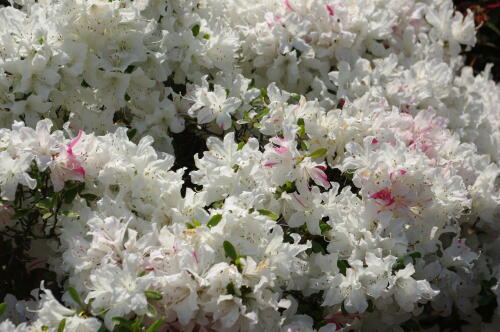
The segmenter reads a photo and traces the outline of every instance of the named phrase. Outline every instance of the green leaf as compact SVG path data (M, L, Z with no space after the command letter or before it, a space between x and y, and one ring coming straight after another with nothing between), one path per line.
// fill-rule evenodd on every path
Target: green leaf
M116 324L120 326L126 327L129 329L131 329L132 325L132 322L122 317L112 317L112 321Z
M232 244L228 241L224 241L223 244L223 246L226 256L232 259L232 261L235 261L237 259L237 255L236 250Z
M247 143L243 142L239 142L237 148L238 151L242 149L245 145Z
M98 196L97 196L93 194L87 193L85 194L80 194L80 198L81 197L87 200L88 201L94 201L98 199Z
M352 179L356 171L356 169L347 169L346 171L342 173L342 177L343 176L349 179L349 180L353 180Z
M247 119L240 119L236 121L236 123L242 125L249 124L251 121Z
M273 212L268 210L264 210L258 210L258 212L262 215L264 215L275 221L277 221L279 219L279 215L278 215Z
M297 133L299 136L300 137L304 136L306 134L305 127L305 123L303 118L299 118L297 121L297 125L299 126L299 129Z
M52 207L52 200L46 198L35 204L35 208L36 207L43 210L50 210Z
M153 300L161 300L163 297L161 293L155 291L149 290L147 290L144 292L147 298Z
M135 68L135 66L131 65L130 65L126 68L125 73L129 73L129 74L133 72Z
M398 258L392 268L394 272L395 271L399 270L404 269L407 264L411 263L415 264L417 258L421 258L421 253L417 252L415 252L406 256Z
M64 210L63 212L62 210L62 215L63 215L70 218L79 217L80 215L76 212L75 212Z
M497 279L496 278L492 278L489 280L483 280L480 282L482 287L484 288L488 288L488 289L496 285L497 281Z
M76 197L76 195L84 188L81 186L75 186L70 189L64 192L64 203L69 204L73 202Z
M210 39L210 35L208 34L204 34L203 37L204 39L209 40Z
M286 181L284 185L283 186L283 190L288 193L292 193L292 192L296 191L296 187L294 182Z
M346 275L346 271L350 266L347 260L338 260L337 262L337 266L339 270L339 272L345 276Z
M224 203L224 200L221 200L217 201L213 203L212 203L211 207L215 209L219 209L223 207Z
M417 259L422 257L421 253L419 252L415 252L408 255L412 258L414 264L415 264Z
M256 116L257 119L261 119L270 112L270 109L268 107L264 107Z
M320 226L321 234L324 234L331 230L333 228L330 225L325 222L321 222L319 226Z
M132 327L132 331L136 332L141 331L142 331L141 325L142 325L144 318L144 316L142 315L138 317L137 316L133 323L131 327Z
M344 316L348 316L349 314L350 313L346 310L344 302L344 300L341 305L341 311Z
M49 327L44 325L41 327L42 332L43 331L48 331Z
M216 214L211 218L207 224L208 227L211 228L217 225L222 219L222 215L220 214Z
M198 36L200 31L200 26L199 24L195 24L197 25L193 26L191 30L192 30L192 33L194 37Z
M65 328L66 320L66 318L65 318L61 320L58 326L57 331L58 332L63 332Z
M238 256L234 261L235 264L239 272L241 273L243 270L244 265L243 264L241 260L239 259L242 257Z
M488 294L489 295L485 295L479 296L478 304L481 306L486 306L493 302L496 298L497 297L492 296Z
M186 227L189 229L193 229L197 227L201 226L201 223L195 219L193 217L192 219L192 223L186 223Z
M146 315L151 318L157 316L157 311L155 307L149 304L148 303Z
M371 312L370 313L374 311L375 308L374 305L373 301L370 299L368 299L368 305L367 312Z
M252 78L248 86L248 90L249 89L255 88L255 80L256 79Z
M319 253L326 254L326 251L320 243L315 240L312 240L311 242L312 248L311 248L314 253Z
M45 220L51 217L53 214L52 212L48 212L42 215L42 219Z
M244 285L240 287L241 296L242 298L246 297L254 292L252 291L251 287Z
M262 99L263 98L267 98L267 90L265 88L261 88L260 90L261 94Z
M132 140L135 135L136 135L137 131L137 129L133 128L134 129L129 129L127 132L128 139L131 140Z
M500 29L495 26L495 24L491 22L487 22L485 25L492 30L500 37Z
M236 295L235 287L233 283L231 281L228 285L227 283L226 289L228 294L233 295L233 296Z
M325 148L320 148L311 153L309 156L310 157L313 159L320 158L327 154L327 149Z
M31 211L32 210L26 209L15 209L15 214L10 218L15 219L19 219L24 217L28 215Z
M293 95L289 98L287 102L290 104L298 104L301 98L301 96L296 94Z
M422 329L417 321L413 320L414 319L409 319L401 324L401 328L402 327L404 331L421 331Z
M405 259L403 258L398 258L392 268L394 272L395 271L400 270L405 268Z
M68 289L69 294L72 299L79 305L81 309L84 309L86 307L83 302L82 302L80 297L78 293L74 287L70 286Z
M165 319L161 318L157 320L144 332L156 332L162 325Z
M4 313L6 309L6 303L4 302L2 303L0 303L0 315L1 317Z
M300 143L300 150L304 151L308 151L310 146L310 145L307 141L303 140Z
M420 252L416 252L409 254L409 256L415 259L417 258L421 258L422 256Z

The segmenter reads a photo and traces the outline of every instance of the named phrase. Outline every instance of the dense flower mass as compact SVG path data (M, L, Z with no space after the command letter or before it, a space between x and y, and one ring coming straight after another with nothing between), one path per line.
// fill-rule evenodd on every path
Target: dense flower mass
M474 15L455 12L451 0L140 0L11 0L11 6L0 7L0 219L1 265L0 332L51 331L401 331L457 326L493 332L500 323L500 89L489 77L490 66L477 76L464 63L461 52L475 44Z

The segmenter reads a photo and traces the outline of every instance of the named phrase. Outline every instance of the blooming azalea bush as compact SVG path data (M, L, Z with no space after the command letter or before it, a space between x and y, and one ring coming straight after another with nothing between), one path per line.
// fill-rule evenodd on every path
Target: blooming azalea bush
M447 328L493 331L500 325L500 167L500 88L489 78L491 67L476 76L460 54L475 44L474 17L454 11L452 1L280 0L140 0L16 0L0 10L0 277L0 331L338 331L406 331Z

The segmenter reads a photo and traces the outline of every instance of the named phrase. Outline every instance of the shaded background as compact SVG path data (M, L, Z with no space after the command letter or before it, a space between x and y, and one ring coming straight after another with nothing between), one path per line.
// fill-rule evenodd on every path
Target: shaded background
M487 63L493 63L492 76L496 82L500 82L500 0L454 0L456 8L465 14L469 8L474 14L476 26L478 27L476 46L472 50L463 53L466 57L466 64L474 68L475 73L482 71Z

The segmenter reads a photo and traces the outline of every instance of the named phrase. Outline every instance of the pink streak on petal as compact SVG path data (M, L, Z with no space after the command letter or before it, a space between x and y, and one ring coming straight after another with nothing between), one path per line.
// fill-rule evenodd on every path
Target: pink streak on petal
M322 165L318 165L314 167L317 168L323 171L326 171L326 167Z
M374 138L373 140L372 138L371 144L377 144L379 142L378 139Z
M199 262L196 251L192 251L192 254L195 259L196 263L199 264Z
M323 180L327 181L328 179L327 175L317 166L315 167L319 169L320 170L315 172L315 173L320 176Z
M302 206L305 209L307 209L307 206L305 205L304 204L298 197L299 196L295 193L293 193L292 196L298 204Z
M395 200L392 196L392 194L389 188L385 188L381 190L370 196L369 197L373 199L379 199L383 201L388 202L383 206L388 206L392 205L395 201Z
M333 6L330 5L326 5L326 7L328 11L330 16L334 16L334 13Z
M322 186L326 189L329 189L331 185L328 180L328 178L326 174L317 166L310 171L311 172L311 176L315 182L317 184Z
M288 152L288 148L283 146L279 146L281 147L276 147L275 150L278 154L283 154L287 152Z
M271 162L269 163L265 163L264 166L267 167L272 167L278 164L277 162Z
M81 130L80 130L76 138L75 138L68 144L67 153L73 156L73 152L72 149L78 142L81 138L81 137L84 132Z
M290 5L289 0L284 0L284 5L289 9L293 11L294 11L293 7Z
M73 171L82 175L82 176L86 176L84 175L86 174L84 168L80 166L80 167L73 169Z

